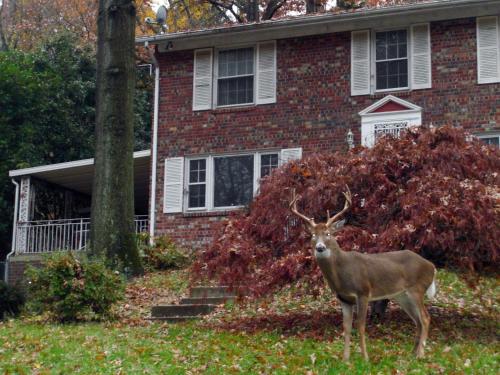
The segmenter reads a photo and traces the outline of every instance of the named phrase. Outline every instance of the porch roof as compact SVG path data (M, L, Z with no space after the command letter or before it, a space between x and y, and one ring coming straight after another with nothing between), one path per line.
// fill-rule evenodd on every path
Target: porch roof
M31 176L62 187L85 194L91 195L93 182L94 168L94 158L87 159L28 168L13 170L9 171L9 176L13 178ZM145 205L147 207L149 188L150 160L150 150L134 151L134 186L136 201L141 201L141 206Z

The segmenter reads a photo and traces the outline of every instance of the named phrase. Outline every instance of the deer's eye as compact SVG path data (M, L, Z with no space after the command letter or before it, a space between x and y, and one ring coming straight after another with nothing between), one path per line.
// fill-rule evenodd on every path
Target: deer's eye
M312 234L312 238L316 238L316 234Z
M326 236L329 237L332 235L328 232L327 234L326 232Z

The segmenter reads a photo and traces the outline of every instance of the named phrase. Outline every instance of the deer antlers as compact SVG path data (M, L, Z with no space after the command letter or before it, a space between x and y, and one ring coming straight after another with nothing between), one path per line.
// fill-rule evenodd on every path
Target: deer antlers
M330 226L332 224L344 214L350 207L352 203L352 196L349 188L346 184L346 190L343 194L345 198L345 203L344 207L341 211L330 218L330 214L327 210L327 219L326 226ZM310 218L298 212L297 207L297 202L301 197L300 195L296 195L296 191L297 190L293 189L292 194L292 199L289 205L290 208L293 213L313 227L314 227L318 224L315 223L313 218Z
M345 198L345 204L343 210L338 213L332 217L327 220L326 226L330 226L333 223L345 213L350 207L352 203L352 196L349 188L346 184L346 192L342 192ZM329 218L329 214L328 212L328 216Z
M297 207L297 202L301 197L300 195L296 195L296 191L297 190L293 189L292 194L292 200L289 205L292 212L297 216L302 219L314 228L316 226L316 224L312 218L309 218L302 214L298 212Z

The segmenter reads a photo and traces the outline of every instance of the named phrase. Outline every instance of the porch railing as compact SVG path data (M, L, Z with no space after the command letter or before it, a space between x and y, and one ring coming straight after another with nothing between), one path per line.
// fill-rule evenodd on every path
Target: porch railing
M16 232L16 254L22 253L31 254L50 252L64 250L81 250L86 248L89 239L90 223L90 218L80 218L76 219L46 220L23 222L17 224ZM135 230L137 234L148 230L149 221L147 215L135 216Z

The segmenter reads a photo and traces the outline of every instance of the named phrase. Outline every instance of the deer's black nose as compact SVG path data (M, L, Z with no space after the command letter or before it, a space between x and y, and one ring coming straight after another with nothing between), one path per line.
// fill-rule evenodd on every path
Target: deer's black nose
M320 253L326 250L326 246L323 244L317 244L316 247L316 251Z

